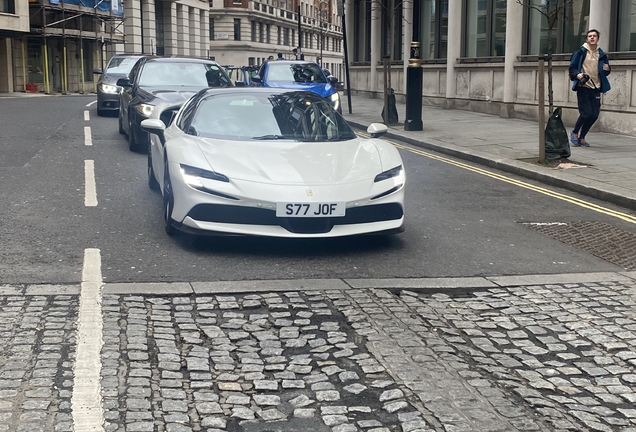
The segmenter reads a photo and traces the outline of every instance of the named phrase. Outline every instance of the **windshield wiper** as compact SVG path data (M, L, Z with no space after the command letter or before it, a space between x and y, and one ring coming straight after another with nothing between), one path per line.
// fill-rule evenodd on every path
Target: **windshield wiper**
M285 139L286 137L282 135L269 134L271 135L266 135L254 137L252 137L252 139L259 140L272 140Z

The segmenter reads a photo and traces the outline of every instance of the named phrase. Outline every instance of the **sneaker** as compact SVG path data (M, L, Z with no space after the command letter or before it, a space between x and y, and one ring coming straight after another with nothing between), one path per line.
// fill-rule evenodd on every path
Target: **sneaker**
M579 146L584 147L590 147L589 143L586 141L579 141Z
M571 132L570 133L570 139L571 143L575 146L579 146L579 139L577 133L576 135L573 131Z

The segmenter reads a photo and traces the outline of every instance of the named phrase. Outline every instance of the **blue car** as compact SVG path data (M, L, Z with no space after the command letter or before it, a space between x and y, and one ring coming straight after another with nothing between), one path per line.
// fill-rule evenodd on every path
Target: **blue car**
M278 60L274 61L267 61L261 67L258 73L252 77L252 86L289 89L310 91L318 94L329 101L333 107L340 113L342 112L339 94L336 87L338 80L335 76L328 76L322 68L317 63L305 61L285 61Z

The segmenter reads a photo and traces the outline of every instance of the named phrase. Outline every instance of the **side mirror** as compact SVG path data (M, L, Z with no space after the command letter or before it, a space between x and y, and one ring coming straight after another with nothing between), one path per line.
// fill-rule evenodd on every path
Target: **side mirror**
M255 74L254 76L253 74L251 81L255 83L262 83L262 79L259 74Z
M344 82L338 81L335 85L336 90L339 91L344 91L345 87Z
M329 83L333 86L335 87L336 86L338 82L338 78L334 76L329 76L328 79Z
M141 122L140 126L144 131L158 136L162 144L165 144L165 139L164 132L166 127L163 121L159 119L146 119Z
M96 68L93 70L93 74L98 74L98 75L103 73L102 69L100 68Z
M133 87L132 86L128 78L119 78L116 83L117 86L127 88Z
M378 138L383 135L388 131L388 127L384 124L380 123L372 123L367 129L367 133L369 133L372 138ZM143 127L143 123L142 121L142 125Z

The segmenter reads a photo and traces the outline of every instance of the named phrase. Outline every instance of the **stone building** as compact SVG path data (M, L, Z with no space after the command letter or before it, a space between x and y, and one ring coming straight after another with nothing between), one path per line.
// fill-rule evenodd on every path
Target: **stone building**
M351 63L351 87L354 91L380 97L383 91L383 56L390 55L392 64L392 83L398 97L404 97L406 85L405 74L415 27L423 72L423 104L465 109L510 117L537 119L537 76L538 54L546 50L548 31L547 21L538 10L528 6L545 7L548 2L564 5L554 27L554 105L563 107L565 123L573 123L577 116L575 92L571 91L567 71L571 53L583 43L588 29L598 29L601 35L599 44L609 55L612 71L609 78L613 89L603 96L601 117L595 126L601 130L636 135L636 0L546 0L521 0L497 0L420 0L415 8L412 0L345 0L346 29L356 36L348 40ZM414 18L413 9L420 9ZM393 40L391 51L388 40ZM394 25L388 26L391 17Z

